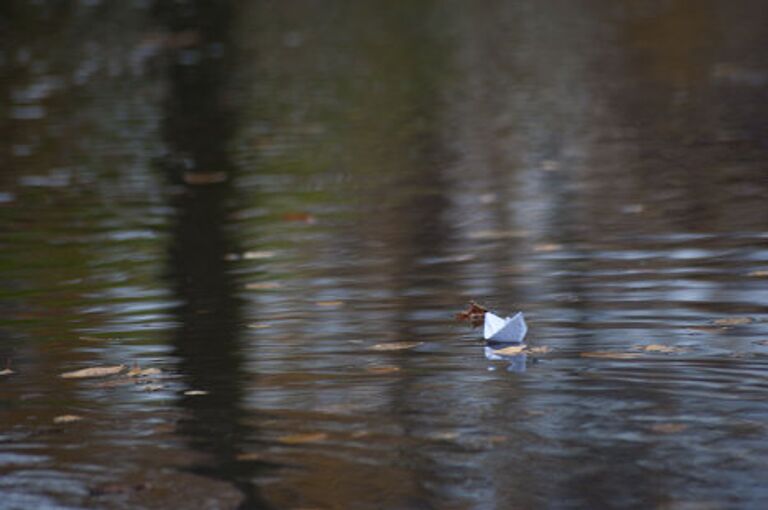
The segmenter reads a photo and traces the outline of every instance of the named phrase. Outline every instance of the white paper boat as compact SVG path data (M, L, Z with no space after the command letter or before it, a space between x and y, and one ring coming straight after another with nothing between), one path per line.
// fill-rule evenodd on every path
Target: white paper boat
M523 341L527 332L527 327L522 312L519 312L512 317L502 318L490 312L486 312L484 316L484 339L488 341L497 342L519 343Z

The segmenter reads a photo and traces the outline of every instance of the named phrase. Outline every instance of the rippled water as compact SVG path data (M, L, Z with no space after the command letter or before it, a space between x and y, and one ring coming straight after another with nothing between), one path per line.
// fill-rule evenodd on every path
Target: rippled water
M482 6L456 2L83 2L9 1L0 6L0 359L12 372L0 376L0 508L356 508L617 508L702 509L760 508L768 504L768 206L768 36L762 2L490 2ZM452 318L472 298L501 313L525 311L533 355L510 362L486 360L480 334ZM162 371L137 377L62 379L61 372L118 364Z

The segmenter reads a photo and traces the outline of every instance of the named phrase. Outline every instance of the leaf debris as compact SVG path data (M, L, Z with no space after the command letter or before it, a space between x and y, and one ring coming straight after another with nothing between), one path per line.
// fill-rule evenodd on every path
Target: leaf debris
M405 350L413 348L423 344L423 342L388 342L384 343L380 343L370 347L371 350L380 351L390 351Z
M302 433L285 435L278 438L279 442L287 445L291 445L311 443L319 442L328 439L328 434L323 432L315 432L311 433Z
M112 375L116 375L122 372L126 369L126 365L117 365L113 366L109 366L85 368L83 369L61 373L59 377L71 379L96 378L107 377Z
M53 418L53 423L58 424L64 424L71 423L83 420L83 417L78 415L61 415Z
M456 320L464 322L469 322L473 327L477 327L483 324L485 314L488 310L474 301L470 301L467 309L456 314Z

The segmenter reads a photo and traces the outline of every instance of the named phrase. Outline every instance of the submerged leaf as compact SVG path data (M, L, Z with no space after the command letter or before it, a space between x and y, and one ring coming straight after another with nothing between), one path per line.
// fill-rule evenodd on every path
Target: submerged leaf
M65 378L73 378L77 379L82 378L96 378L105 377L118 374L125 370L125 365L118 365L116 366L109 366L88 368L67 372L60 374L60 377Z
M500 349L493 349L493 353L499 355L507 356L519 354L525 352L527 346L524 344L520 344L518 345L514 345L510 346Z

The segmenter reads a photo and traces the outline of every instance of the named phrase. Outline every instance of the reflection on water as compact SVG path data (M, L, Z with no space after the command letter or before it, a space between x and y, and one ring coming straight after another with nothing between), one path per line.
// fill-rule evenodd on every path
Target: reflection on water
M768 367L768 230L766 26L761 3L678 2L493 2L478 6L431 2L277 3L247 2L4 2L0 9L0 167L0 359L11 372L0 376L0 508L758 508L768 501L765 479ZM486 359L479 333L451 320L470 298L504 314L523 309L530 324L528 342L543 350L500 362ZM123 363L163 369L154 377L61 380L64 370Z

